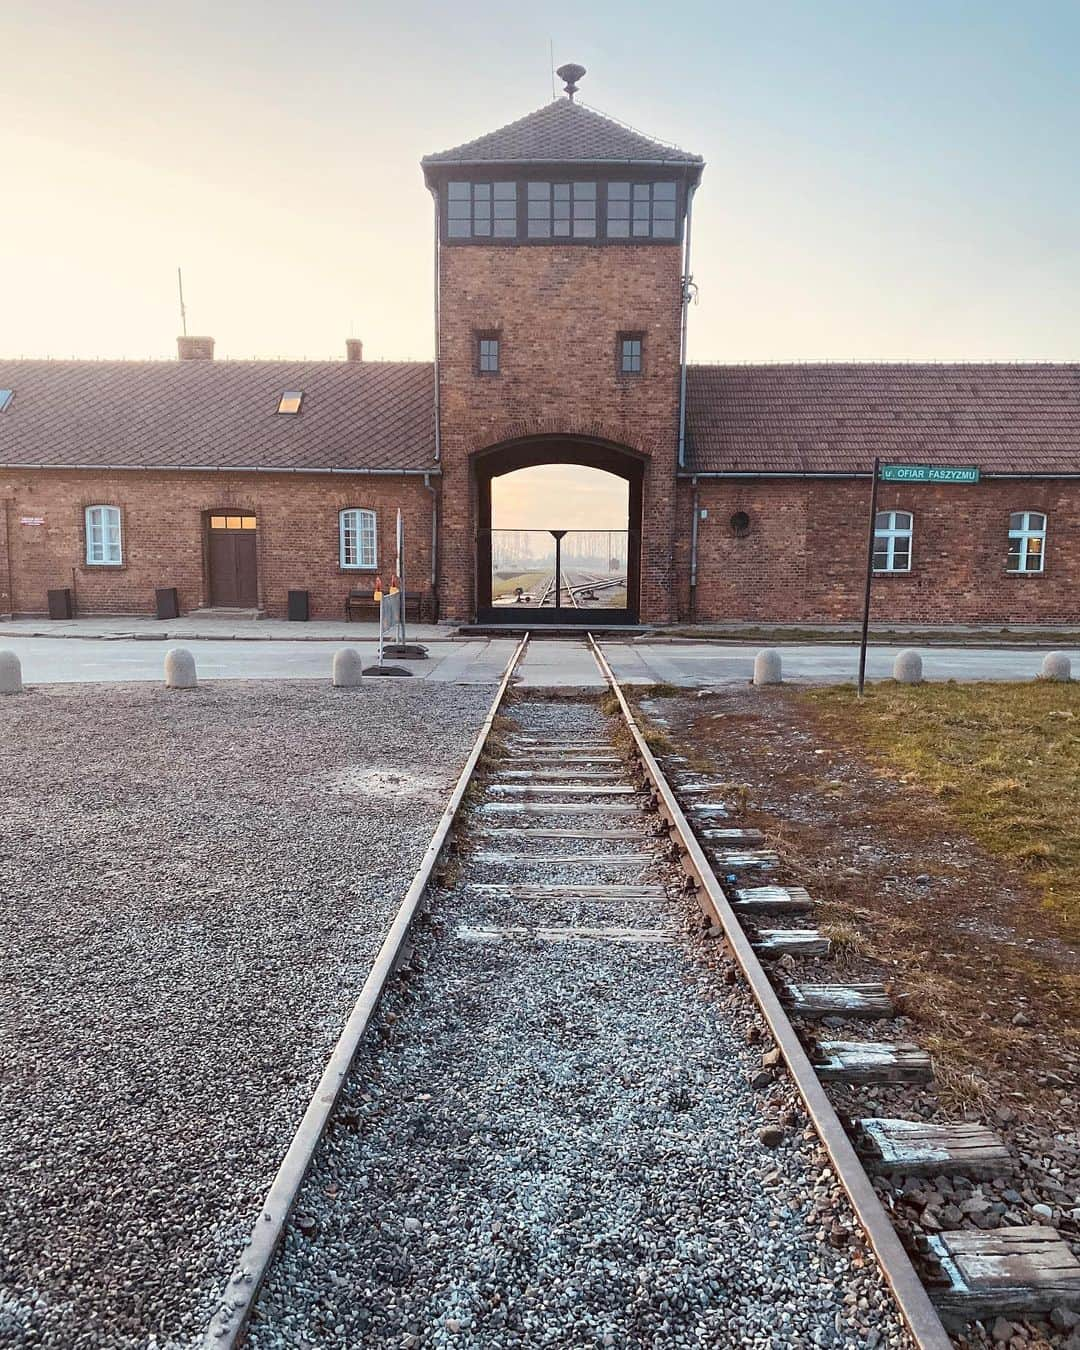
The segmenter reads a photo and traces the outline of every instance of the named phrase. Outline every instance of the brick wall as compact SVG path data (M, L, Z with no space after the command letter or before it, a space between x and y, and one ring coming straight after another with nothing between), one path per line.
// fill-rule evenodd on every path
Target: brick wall
M642 619L658 622L673 617L673 550L681 298L681 253L677 244L584 246L443 246L440 255L440 385L444 499L442 529L442 606L447 618L467 619L475 607L476 493L469 456L508 440L531 436L589 437L626 447L645 457L643 516L645 521L642 568ZM617 337L620 332L644 333L644 372L626 378L617 372ZM475 337L479 331L500 336L500 374L476 374Z
M914 513L911 573L876 576L873 584L872 619L905 623L1080 623L1080 482L984 480L978 485L880 485L879 510L905 510ZM861 617L869 496L869 480L778 480L700 480L700 505L708 509L709 519L699 522L696 618L701 621L855 622ZM1008 516L1019 510L1035 510L1048 515L1045 573L1016 577L1006 572ZM679 506L680 608L684 618L689 615L689 532L692 510L690 485L680 482ZM729 520L739 510L750 515L750 528L745 537L736 537Z
M256 515L260 606L272 617L285 616L288 589L309 589L313 617L342 617L346 593L370 586L374 573L339 569L338 511L348 508L373 508L377 513L379 571L387 580L394 563L396 509L404 512L409 589L426 593L426 617L431 615L431 542L432 498L420 478L358 475L18 471L0 469L0 613L44 614L47 589L74 586L79 614L146 614L154 611L154 588L177 586L182 612L208 603L204 547L204 514L212 510ZM88 566L85 561L84 508L94 504L118 505L122 512L125 562L119 567ZM9 571L11 596L5 600Z

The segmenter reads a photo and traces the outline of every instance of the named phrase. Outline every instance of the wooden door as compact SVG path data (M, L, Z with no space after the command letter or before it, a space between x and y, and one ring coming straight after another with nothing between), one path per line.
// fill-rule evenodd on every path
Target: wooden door
M217 607L254 608L258 603L257 551L256 517L251 516L215 514L210 517L208 536L208 554L210 605Z

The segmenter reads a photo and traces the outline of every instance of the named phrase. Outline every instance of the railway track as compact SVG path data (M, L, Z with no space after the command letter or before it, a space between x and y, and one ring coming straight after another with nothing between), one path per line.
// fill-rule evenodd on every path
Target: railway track
M942 1350L951 1342L857 1150L830 1103L822 1081L921 1078L929 1066L916 1048L850 1039L805 1044L807 1025L822 1015L887 1016L883 990L773 980L766 963L823 956L821 934L791 922L813 898L798 889L761 885L774 861L759 838L723 824L723 805L684 784L687 811L655 758L598 645L588 638L618 711L606 716L598 702L513 701L503 709L527 636L516 651L419 871L408 891L206 1332L204 1345L911 1345ZM972 1251L970 1230L921 1257L936 1299L956 1318L1037 1307L1041 1269L1056 1270L1054 1297L1080 1299L1059 1249ZM904 1121L864 1121L860 1137L884 1168L1001 1168L992 1136L905 1136ZM847 1236L818 1243L804 1215L816 1203ZM877 1262L850 1261L848 1247L871 1248Z

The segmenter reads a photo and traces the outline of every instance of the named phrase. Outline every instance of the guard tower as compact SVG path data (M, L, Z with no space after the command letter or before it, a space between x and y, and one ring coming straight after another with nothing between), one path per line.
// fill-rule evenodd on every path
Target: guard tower
M629 482L628 621L662 622L674 619L674 512L683 384L690 206L704 166L701 158L647 137L576 101L583 66L561 66L566 95L516 122L421 162L433 198L437 244L437 376L439 444L443 471L441 529L442 612L447 619L490 618L490 487L492 476L541 463L583 464L617 473Z

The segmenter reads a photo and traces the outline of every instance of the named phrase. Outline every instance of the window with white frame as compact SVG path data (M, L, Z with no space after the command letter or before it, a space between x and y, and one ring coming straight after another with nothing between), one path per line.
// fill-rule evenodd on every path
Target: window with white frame
M876 513L873 558L873 571L878 572L907 572L911 570L911 554L913 527L912 513L901 511L886 511Z
M85 511L86 559L87 565L120 565L122 561L121 514L120 507L107 505L88 506Z
M1043 513L1025 511L1011 513L1009 519L1007 571L1018 573L1041 573L1044 568L1045 546L1047 518Z
M374 569L377 564L376 533L376 512L364 509L347 509L339 513L340 565L343 569Z

